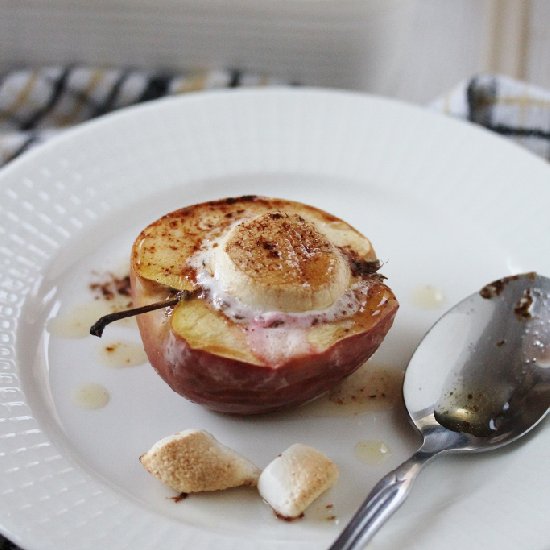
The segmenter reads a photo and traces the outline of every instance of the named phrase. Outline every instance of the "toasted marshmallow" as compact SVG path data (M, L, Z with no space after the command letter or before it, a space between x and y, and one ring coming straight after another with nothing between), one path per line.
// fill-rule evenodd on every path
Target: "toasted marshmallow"
M313 448L302 444L294 444L275 459L262 471L258 483L258 489L263 499L272 507L276 514L286 518L298 518L312 502L335 483L339 475L337 466L325 455Z
M230 228L222 239L214 254L215 278L222 282L225 291L247 305L269 311L298 312L327 308L339 299L349 287L351 276L349 265L342 253L320 230L315 222L307 220L298 214L270 211L237 224Z
M211 491L217 491L245 485L256 486L260 471L255 465L231 449L221 444L208 432L201 430L190 429L162 439L153 445L151 449L140 457L140 461L147 471L166 485L178 492L187 493Z

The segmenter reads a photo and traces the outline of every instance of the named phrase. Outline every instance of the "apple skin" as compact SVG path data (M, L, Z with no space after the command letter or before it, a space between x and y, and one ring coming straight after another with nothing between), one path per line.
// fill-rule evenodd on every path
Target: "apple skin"
M151 364L164 381L177 393L216 412L243 415L261 414L304 403L332 389L335 385L362 365L377 349L392 325L398 306L396 300L382 311L376 324L369 330L339 340L322 352L292 357L283 364L275 366L260 366L198 349L191 348L187 342L173 331L165 310L158 310L139 315L137 321L145 351ZM132 271L131 280L134 303L137 307L163 298L162 296L146 296L146 283Z

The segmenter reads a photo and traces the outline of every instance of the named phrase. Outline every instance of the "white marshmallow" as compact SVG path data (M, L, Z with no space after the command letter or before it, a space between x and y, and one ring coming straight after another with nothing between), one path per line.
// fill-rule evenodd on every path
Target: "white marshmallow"
M139 458L141 463L149 473L171 488L179 492L188 493L208 491L216 491L244 485L256 486L260 471L255 465L231 449L221 444L210 434L203 430L190 429L162 439L153 445L151 449Z
M337 481L339 475L337 466L325 455L313 448L302 444L294 444L275 459L262 471L258 483L258 489L262 497L273 509L279 515L286 518L298 518L310 504Z

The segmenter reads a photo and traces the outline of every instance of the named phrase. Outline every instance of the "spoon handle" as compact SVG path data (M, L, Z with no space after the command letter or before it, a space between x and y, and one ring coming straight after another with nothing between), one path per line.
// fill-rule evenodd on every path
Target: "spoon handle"
M361 548L369 541L383 524L402 504L410 491L412 484L423 467L428 461L437 455L441 451L429 452L420 449L414 455L390 472L377 483L346 527L332 545L329 550L349 550Z

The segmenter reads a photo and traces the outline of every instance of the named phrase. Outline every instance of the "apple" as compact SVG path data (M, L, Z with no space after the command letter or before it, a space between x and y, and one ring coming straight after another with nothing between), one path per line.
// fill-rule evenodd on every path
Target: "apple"
M326 392L364 363L377 350L391 326L399 305L393 293L376 272L379 263L369 240L344 221L311 206L291 201L251 196L245 196L198 204L169 213L145 228L134 242L131 260L131 287L135 308L172 298L180 291L201 291L173 307L152 311L138 316L137 320L144 347L152 366L175 392L214 411L243 415L263 413L306 402Z

